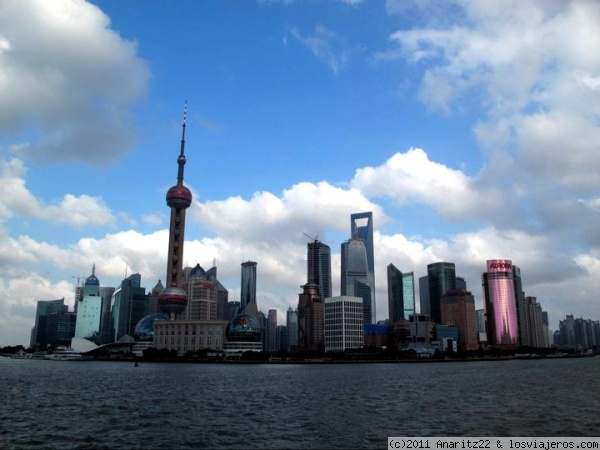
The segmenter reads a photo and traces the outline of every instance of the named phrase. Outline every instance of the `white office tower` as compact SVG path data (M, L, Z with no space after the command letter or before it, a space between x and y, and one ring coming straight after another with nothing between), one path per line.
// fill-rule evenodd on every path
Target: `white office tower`
M363 299L359 297L343 296L325 298L324 310L325 324L325 351L343 351L347 349L360 348L364 347L364 328Z

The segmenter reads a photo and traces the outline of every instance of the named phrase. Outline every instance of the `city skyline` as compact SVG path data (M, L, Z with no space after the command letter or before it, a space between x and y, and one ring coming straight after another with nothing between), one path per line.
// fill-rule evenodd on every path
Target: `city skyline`
M257 303L264 312L276 307L281 324L288 306L295 305L306 277L306 235L316 236L331 248L333 296L339 295L340 244L348 238L348 216L364 211L373 211L377 321L387 318L386 268L389 263L419 279L431 262L452 261L474 295L477 309L483 307L481 276L486 259L510 259L521 268L524 295L537 298L547 312L553 330L567 314L594 319L600 317L599 181L598 176L600 59L591 43L600 42L600 6L594 2L487 4L477 2L445 3L348 0L324 3L257 0L228 7L217 2L185 3L186 14L160 1L152 8L114 1L5 1L0 6L0 66L6 77L0 93L0 344L28 343L38 300L63 298L72 311L76 287L94 265L103 285L116 287L129 274L140 272L148 289L164 278L169 220L163 194L173 183L173 159L181 133L181 106L188 100L186 183L194 199L187 212L185 266L219 267L219 278L234 301L240 298L239 263L258 261Z

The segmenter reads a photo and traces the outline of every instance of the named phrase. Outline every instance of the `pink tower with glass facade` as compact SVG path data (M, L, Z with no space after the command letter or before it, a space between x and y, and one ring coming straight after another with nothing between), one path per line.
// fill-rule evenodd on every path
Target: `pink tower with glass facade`
M514 277L512 261L503 259L487 260L487 272L483 273L482 278L487 318L488 332L488 341L491 345L498 346L514 346L518 345L518 326L515 293Z

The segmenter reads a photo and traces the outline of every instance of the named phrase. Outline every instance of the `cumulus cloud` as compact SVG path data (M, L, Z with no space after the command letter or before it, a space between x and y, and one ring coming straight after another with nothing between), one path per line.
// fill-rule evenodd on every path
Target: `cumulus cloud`
M0 4L0 133L12 136L15 144L13 148L21 157L34 158L38 161L82 161L90 163L103 163L117 158L132 148L136 138L131 125L130 108L145 95L150 76L148 65L137 56L137 44L122 38L110 28L110 20L99 8L82 0L28 1L8 0Z
M511 208L507 201L507 197L494 186L481 182L476 178L470 178L461 171L430 160L423 149L413 148L404 153L396 153L381 165L377 167L366 167L357 170L351 185L370 198L387 197L400 206L413 203L429 205L446 220L465 222L475 220L484 220L494 222L504 222L506 212Z
M21 344L28 347L30 340L30 333L35 321L35 315L38 300L53 300L64 298L65 304L73 306L73 298L74 288L72 284L66 281L52 282L46 277L20 269L19 273L12 273L9 280L3 276L0 277L0 346Z
M67 194L52 204L45 204L39 201L28 189L25 182L26 170L24 162L17 158L2 158L0 162L0 220L17 216L30 217L59 224L66 224L76 227L81 227L89 225L111 225L114 221L114 217L110 209L101 198L84 194L82 195Z
M396 31L389 39L398 46L380 54L380 58L404 58L422 67L422 75L419 98L431 108L450 114L463 103L477 101L477 107L487 112L488 119L476 125L476 135L483 148L498 151L510 150L516 154L515 168L524 167L528 177L554 179L569 188L597 188L597 178L592 168L597 166L597 152L590 151L600 144L600 130L598 126L600 91L597 87L600 74L600 55L593 50L600 42L600 4L590 1L562 3L561 2L513 2L498 4L475 2L454 2L446 7L453 22L432 22L426 26ZM423 13L428 14L431 3L423 2Z
M221 236L229 238L242 236L249 241L269 241L280 242L296 238L303 239L302 232L323 237L326 229L340 230L346 229L350 214L359 211L373 211L376 220L385 221L385 216L381 207L371 201L357 189L337 187L325 181L316 184L305 182L297 184L284 191L280 197L270 192L255 192L249 201L239 197L231 197L222 201L211 201L204 203L198 203L191 209L190 214L196 221L218 231ZM278 227L282 231L275 231Z

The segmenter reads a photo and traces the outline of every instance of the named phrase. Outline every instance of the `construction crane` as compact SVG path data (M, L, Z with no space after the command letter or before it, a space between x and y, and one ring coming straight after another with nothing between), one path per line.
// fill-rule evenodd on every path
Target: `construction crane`
M307 234L308 233L303 233L306 237L310 238L312 241L317 242L318 240L318 236L313 237Z
M75 276L71 276L71 278L76 279L77 279L77 283L75 292L74 311L77 312L77 308L78 302L82 300L83 296L83 287L80 283L80 280L84 279L87 277L84 275L77 275Z
M81 286L80 281L81 279L85 279L87 277L84 275L78 275L76 276L71 276L71 278L76 279L77 279L77 287L79 287Z

